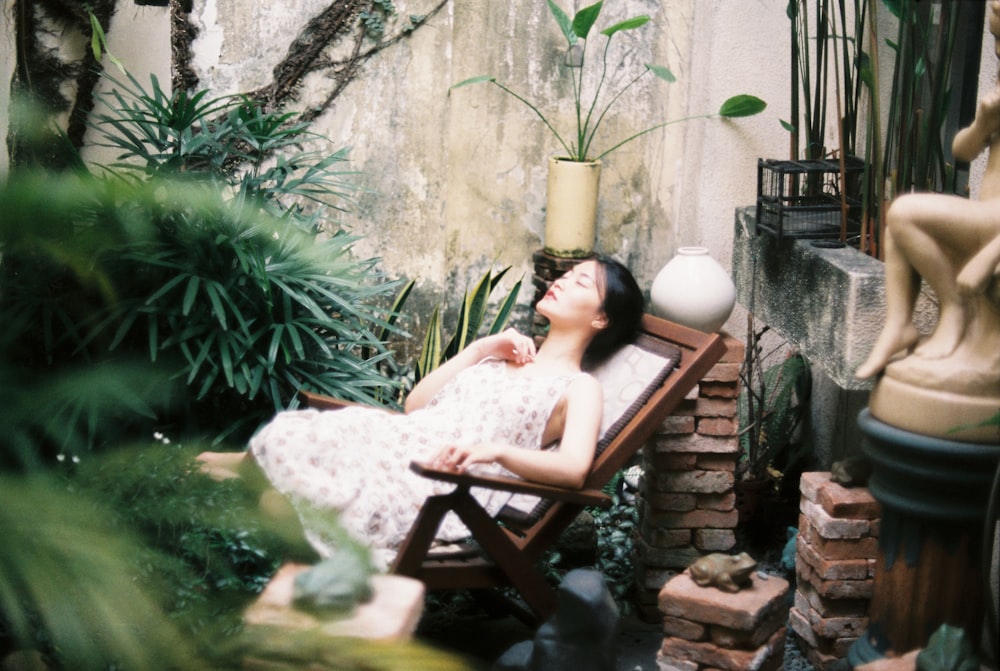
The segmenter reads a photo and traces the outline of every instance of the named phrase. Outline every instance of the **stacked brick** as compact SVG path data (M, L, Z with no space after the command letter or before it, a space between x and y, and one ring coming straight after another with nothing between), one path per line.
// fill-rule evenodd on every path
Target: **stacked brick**
M663 615L665 638L657 657L659 671L772 671L782 667L788 606L789 583L780 577L752 575L752 585L735 593L725 592L713 587L699 587L686 572L674 577L664 586L659 595L659 605Z
M661 618L657 605L658 594L666 582L704 554L729 551L735 546L738 515L735 507L734 474L739 453L737 437L738 429L737 400L739 392L739 371L745 349L741 341L726 337L727 352L643 448L644 479L640 489L639 533L636 542L635 571L640 614L651 622Z
M828 472L804 473L800 481L801 501L796 563L797 583L794 604L789 613L789 625L803 640L809 660L817 668L824 671L846 656L849 648L864 632L868 624L868 607L872 594L880 518L880 506L867 489L862 487L846 488L831 480Z

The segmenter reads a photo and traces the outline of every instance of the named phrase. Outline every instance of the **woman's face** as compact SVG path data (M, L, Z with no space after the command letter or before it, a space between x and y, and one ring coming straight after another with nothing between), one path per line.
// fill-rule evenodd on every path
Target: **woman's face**
M536 310L552 322L560 321L570 324L591 324L600 329L605 318L602 310L603 298L603 270L596 261L586 261L580 263L555 281L536 306Z

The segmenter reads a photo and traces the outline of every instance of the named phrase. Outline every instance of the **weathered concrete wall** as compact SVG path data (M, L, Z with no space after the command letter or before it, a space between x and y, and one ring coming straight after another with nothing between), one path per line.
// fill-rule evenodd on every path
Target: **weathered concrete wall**
M531 253L542 246L547 157L559 151L559 145L528 108L491 85L481 84L448 92L450 85L474 75L492 74L539 105L560 129L571 125L570 83L559 75L565 42L544 3L499 3L486 0L454 0L414 33L371 58L314 128L338 146L348 146L366 192L343 222L362 237L357 253L378 256L389 275L414 278L430 293L456 293L493 263L515 266L510 277L531 276ZM608 2L596 28L639 14L650 14L654 21L639 30L615 35L610 78L618 83L650 62L669 66L679 81L669 85L650 76L621 99L603 125L598 141L603 147L658 122L713 110L728 96L745 91L760 96L772 105L763 116L743 121L697 120L669 126L621 148L603 161L598 249L628 262L646 287L679 244L707 244L723 264L728 264L733 209L754 199L755 158L787 145L777 117L787 111L783 55L753 58L747 55L783 38L787 21L780 3L759 2L736 15L722 0L661 3L648 0ZM200 30L193 64L203 83L221 94L265 85L291 36L326 3L319 0L282 0L262 7L226 0L196 2L193 17ZM326 98L334 83L319 74L310 76L295 107L303 109ZM410 14L425 14L435 3L430 0L397 1L400 22ZM587 57L594 61L605 38L597 37Z

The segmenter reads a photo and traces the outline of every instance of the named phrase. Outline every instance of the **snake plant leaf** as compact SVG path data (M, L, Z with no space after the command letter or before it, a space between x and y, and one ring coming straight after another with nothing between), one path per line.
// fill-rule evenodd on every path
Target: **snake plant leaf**
M676 81L675 75L667 67L651 64L646 64L647 70L651 71L655 76L669 83L672 83Z
M450 90L462 87L468 85L486 82L496 82L496 77L489 75L481 75L475 77L469 78L452 85L449 89Z
M601 31L601 33L609 38L619 31L635 29L644 25L652 19L647 15L640 15L615 24Z
M759 98L748 94L739 94L728 99L720 106L719 115L723 117L730 118L753 116L763 111L766 107L766 102Z
M577 12L572 21L572 29L574 34L581 39L586 39L593 25L596 21L602 8L603 0L584 8Z
M489 334L492 335L500 332L505 328L514 307L522 285L522 279L518 281L507 295L501 304L493 321L489 330Z
M552 0L548 0L548 5L560 29L570 45L575 44L578 39L572 28L572 23L567 14L557 5Z
M417 362L415 374L417 382L438 366L442 357L442 339L440 315L440 309L435 307L429 320L420 357Z

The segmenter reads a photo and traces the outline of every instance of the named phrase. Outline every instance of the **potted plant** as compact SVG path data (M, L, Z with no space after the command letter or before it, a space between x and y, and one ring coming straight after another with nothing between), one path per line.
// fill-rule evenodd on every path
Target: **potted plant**
M650 21L650 16L642 15L619 22L600 31L606 38L599 62L600 74L591 94L584 96L583 69L587 61L588 37L602 10L603 0L582 9L571 18L552 0L548 0L548 6L568 44L562 64L571 76L575 122L574 134L561 133L537 105L489 75L473 77L452 85L452 89L483 82L492 83L530 108L553 134L565 153L550 159L545 240L545 249L549 254L574 258L588 256L593 249L601 161L605 156L641 136L671 124L695 118L751 116L762 111L767 105L761 99L745 94L732 97L725 101L716 113L692 116L659 123L630 135L600 152L593 147L597 132L612 106L631 88L649 74L670 83L676 79L667 67L649 64L614 93L606 90L610 44L616 33L640 28Z

